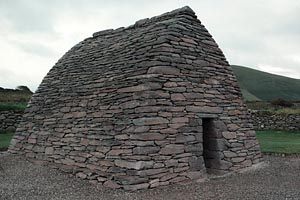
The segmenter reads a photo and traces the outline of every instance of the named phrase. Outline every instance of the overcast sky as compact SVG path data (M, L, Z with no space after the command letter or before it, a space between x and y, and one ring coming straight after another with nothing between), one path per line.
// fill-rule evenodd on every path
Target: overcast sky
M237 0L132 0L125 1L121 0L0 0L0 87L9 88L14 88L19 85L27 85L34 91L48 71L67 50L82 40L101 30L131 25L137 20L161 14L186 5L190 6L196 13L199 19L207 28L219 45L230 63L249 67L272 73L300 79L300 0L253 0L249 1Z

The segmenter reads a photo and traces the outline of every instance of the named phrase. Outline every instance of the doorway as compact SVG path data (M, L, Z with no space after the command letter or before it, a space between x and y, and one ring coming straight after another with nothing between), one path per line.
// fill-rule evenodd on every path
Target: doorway
M205 166L207 170L208 173L216 173L216 171L222 170L222 160L224 157L223 151L224 149L224 144L223 139L221 133L216 126L216 119L214 118L202 118L203 128L203 155Z

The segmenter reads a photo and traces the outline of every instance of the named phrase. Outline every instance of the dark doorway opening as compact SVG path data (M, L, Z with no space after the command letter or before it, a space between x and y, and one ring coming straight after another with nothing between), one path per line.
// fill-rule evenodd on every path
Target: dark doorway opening
M203 154L205 166L207 170L208 173L219 173L219 170L221 170L222 160L224 157L223 150L223 140L222 136L220 132L216 126L216 119L212 118L202 118L203 126Z

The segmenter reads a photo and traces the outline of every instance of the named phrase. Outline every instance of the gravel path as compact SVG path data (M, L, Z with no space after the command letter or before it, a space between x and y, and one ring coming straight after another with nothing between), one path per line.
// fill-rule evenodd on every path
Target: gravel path
M43 166L35 165L27 161L20 157L11 155L0 155L0 199L12 199L17 200L21 199L36 200L60 199L69 200L90 200L99 199L103 200L122 199L126 199L130 200L135 199L152 200L171 199L173 200L178 199L195 199L199 200L204 199L220 199L224 200L231 199L252 199L266 200L289 199L300 199L300 158L286 158L270 156L265 156L265 167L254 171L249 171L225 177L212 179L203 183L191 183L187 185L175 185L169 186L159 189L155 189L132 192L127 192L120 190L112 190L99 186L90 184L86 181L71 176L54 169Z

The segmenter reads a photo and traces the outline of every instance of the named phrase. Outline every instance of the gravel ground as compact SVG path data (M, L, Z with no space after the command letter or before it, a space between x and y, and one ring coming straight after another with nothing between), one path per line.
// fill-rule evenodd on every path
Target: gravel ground
M12 199L17 200L21 199L36 200L34 199L53 200L62 199L79 200L102 199L100 200L125 199L129 200L136 199L150 200L173 199L195 199L199 200L204 199L220 199L224 200L231 199L252 199L266 200L289 199L300 199L300 158L287 158L271 156L266 156L264 167L256 170L246 171L245 172L224 177L214 178L202 183L192 183L185 185L176 185L168 186L158 189L145 190L134 192L127 192L120 190L113 190L97 185L93 185L84 180L65 174L57 170L43 166L35 165L18 156L1 154L0 159L0 199Z

